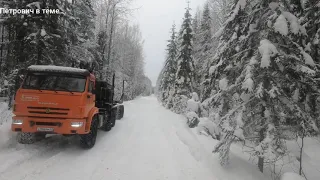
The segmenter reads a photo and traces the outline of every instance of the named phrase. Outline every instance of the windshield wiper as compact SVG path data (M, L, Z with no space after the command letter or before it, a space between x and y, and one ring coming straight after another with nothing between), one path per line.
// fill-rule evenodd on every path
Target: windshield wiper
M72 94L74 94L71 90L67 89L68 88L58 86L57 88L60 88L69 92Z

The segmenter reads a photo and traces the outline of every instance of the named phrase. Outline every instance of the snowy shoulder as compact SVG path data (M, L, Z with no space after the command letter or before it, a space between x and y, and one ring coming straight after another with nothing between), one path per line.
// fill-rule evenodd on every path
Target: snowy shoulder
M284 173L281 178L281 180L304 180L304 178L297 174L292 172L286 172L288 173Z

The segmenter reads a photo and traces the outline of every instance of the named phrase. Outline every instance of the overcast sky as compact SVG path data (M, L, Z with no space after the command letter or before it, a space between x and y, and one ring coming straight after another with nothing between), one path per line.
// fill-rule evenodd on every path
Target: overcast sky
M142 33L143 38L145 41L144 48L145 60L146 64L145 69L146 74L151 80L154 86L156 83L156 81L165 59L165 52L167 41L170 37L169 31L174 21L176 24L178 29L180 28L187 4L187 0L135 0L135 7L139 7L134 16L135 21L139 22ZM191 13L194 14L198 6L202 6L206 0L190 0Z

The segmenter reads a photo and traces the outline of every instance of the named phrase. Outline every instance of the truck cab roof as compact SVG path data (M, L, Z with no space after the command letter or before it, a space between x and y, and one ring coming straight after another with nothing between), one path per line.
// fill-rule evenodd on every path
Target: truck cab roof
M27 71L32 72L40 72L57 73L69 74L78 75L89 76L90 74L89 70L76 68L68 67L59 66L47 65L32 65L27 68Z

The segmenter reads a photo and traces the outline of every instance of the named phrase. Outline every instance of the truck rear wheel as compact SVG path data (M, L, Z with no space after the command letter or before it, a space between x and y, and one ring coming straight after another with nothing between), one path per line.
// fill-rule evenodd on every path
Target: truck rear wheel
M123 115L123 109L124 111L123 105L119 105L121 106L118 106L117 111L117 120L118 120L122 119Z
M91 124L90 131L89 133L84 135L80 135L80 145L84 148L88 149L92 148L95 144L98 130L98 121L97 116L94 116Z
M111 117L112 127L114 127L116 122L117 114L117 108L113 108L111 111Z
M123 118L124 112L124 107L125 106L122 105L118 106L117 113L117 118L115 119L119 120Z

